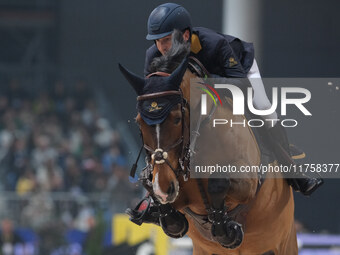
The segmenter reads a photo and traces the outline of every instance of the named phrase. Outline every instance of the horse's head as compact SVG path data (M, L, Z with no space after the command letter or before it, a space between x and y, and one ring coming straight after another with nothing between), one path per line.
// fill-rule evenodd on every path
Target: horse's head
M185 148L188 142L188 133L189 117L187 104L180 89L182 80L187 68L187 61L186 59L170 74L158 72L146 79L137 76L120 65L121 71L137 93L137 104L138 114L136 120L139 125L143 139L144 147L147 152L149 164L153 167L153 174L152 185L154 193L160 202L164 204L174 202L178 196L179 190L179 179L182 178L181 174L183 170L180 161L183 160Z

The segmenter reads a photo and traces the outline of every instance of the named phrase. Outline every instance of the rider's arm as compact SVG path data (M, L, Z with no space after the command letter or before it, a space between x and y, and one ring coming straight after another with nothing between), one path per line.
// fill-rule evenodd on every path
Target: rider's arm
M221 40L218 44L215 52L216 56L217 64L222 68L220 73L218 74L224 77L232 77L243 78L247 77L247 73L246 72L242 66L240 61L234 53L232 48L227 40Z

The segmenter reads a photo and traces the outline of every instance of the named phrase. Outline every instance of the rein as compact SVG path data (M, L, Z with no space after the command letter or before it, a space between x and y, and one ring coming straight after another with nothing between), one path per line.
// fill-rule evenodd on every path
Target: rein
M150 77L155 75L159 76L166 77L170 76L170 74L165 72L163 72L157 71L159 72L155 72L150 74L146 76L146 78L150 78Z

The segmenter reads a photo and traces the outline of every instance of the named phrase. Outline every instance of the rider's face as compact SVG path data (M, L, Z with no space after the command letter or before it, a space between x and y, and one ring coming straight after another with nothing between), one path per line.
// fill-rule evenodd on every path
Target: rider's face
M159 39L155 40L156 45L158 49L161 53L163 55L165 55L167 51L171 48L172 44L171 37L172 39L172 35L171 34L169 35ZM183 37L186 42L189 38L190 34L189 30L187 30L183 33Z
M172 43L171 40L172 36L171 34L169 35L164 37L156 40L156 45L158 49L161 53L162 55L166 55L165 54L171 47Z

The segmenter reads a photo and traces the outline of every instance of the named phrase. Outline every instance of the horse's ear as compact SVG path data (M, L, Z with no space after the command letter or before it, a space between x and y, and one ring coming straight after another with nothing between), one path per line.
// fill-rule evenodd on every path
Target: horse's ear
M168 78L171 85L171 89L178 90L180 86L184 75L188 65L188 58L185 58L181 63L175 70Z
M131 85L134 89L136 91L137 95L141 95L143 91L143 88L145 83L145 79L131 72L124 67L119 63L119 68L121 72Z

